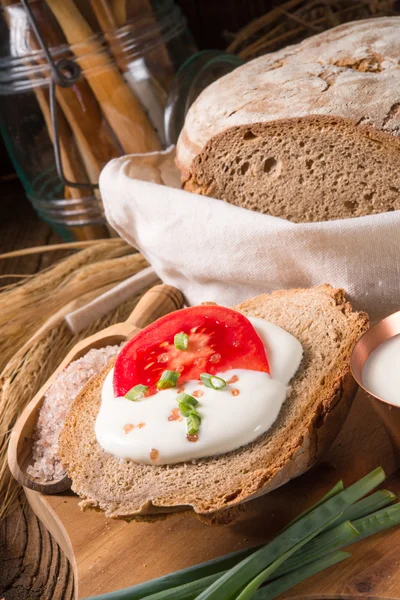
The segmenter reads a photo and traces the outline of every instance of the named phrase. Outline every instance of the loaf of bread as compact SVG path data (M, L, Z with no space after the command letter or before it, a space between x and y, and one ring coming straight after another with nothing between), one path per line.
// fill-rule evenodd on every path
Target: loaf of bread
M296 222L313 222L375 214L400 209L400 17L386 17L345 24L312 37L301 43L251 61L207 87L190 109L177 146L177 165L181 171L184 189L226 201L236 205Z
M310 468L336 437L347 415L356 387L349 368L350 354L356 342L369 325L366 313L354 313L345 299L343 291L325 285L316 288L285 291L260 296L245 302L235 308L246 315L265 319L276 324L295 336L302 344L304 352L302 362L291 384L291 390L276 421L270 430L251 443L226 454L173 465L149 465L122 461L105 452L97 442L94 426L100 405L102 385L111 363L102 375L93 377L74 402L59 438L58 453L72 480L72 487L83 499L82 508L99 508L105 512L107 517L119 518L173 511L183 507L192 507L198 513L206 514L238 504L256 495L275 488Z

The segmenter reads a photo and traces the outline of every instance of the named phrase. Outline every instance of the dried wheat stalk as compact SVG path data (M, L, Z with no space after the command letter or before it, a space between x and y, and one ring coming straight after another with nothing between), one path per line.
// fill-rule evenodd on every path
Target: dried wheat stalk
M12 477L7 464L7 450L10 431L24 408L54 371L71 348L80 340L110 325L125 320L146 289L140 294L125 303L78 334L73 335L64 321L64 316L73 308L72 303L63 307L57 314L52 316L24 345L12 358L3 370L0 380L0 497L4 499L0 506L0 520L5 517L12 511L20 497L21 488ZM82 304L91 299L92 293L82 298Z
M309 36L349 21L387 15L396 14L396 0L358 0L350 2L346 0L289 0L251 22L238 32L227 50L237 54L246 60L250 60L267 52L273 52L289 44L296 43Z
M132 254L132 249L120 239L120 243L101 241L63 260L29 280L12 285L0 292L0 326L2 334L0 338L0 372L15 352L47 319L64 305L90 291L98 290L108 284L120 282L148 265L140 254Z

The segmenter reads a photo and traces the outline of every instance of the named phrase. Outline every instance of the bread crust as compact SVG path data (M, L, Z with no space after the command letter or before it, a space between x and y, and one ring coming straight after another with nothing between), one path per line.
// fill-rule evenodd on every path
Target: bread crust
M177 147L176 163L181 172L183 188L187 191L215 198L245 208L298 223L327 221L383 213L400 209L400 63L400 17L387 17L345 24L307 39L301 43L251 61L207 87L188 112Z
M349 359L352 348L359 337L369 327L366 313L354 313L343 292L326 285L308 290L291 290L258 297L243 303L237 309L249 316L261 316L270 312L270 320L279 324L281 311L292 314L292 325L286 329L307 330L307 336L301 339L305 352L301 370L294 378L292 395L286 402L277 422L271 430L246 446L224 455L202 459L196 462L162 466L138 465L132 462L124 462L104 452L96 440L94 426L101 400L101 387L108 372L114 363L110 363L101 375L93 377L75 400L68 415L59 440L59 456L73 482L72 487L83 499L82 508L102 508L107 517L123 518L181 510L191 507L199 514L208 514L234 506L277 487L310 468L321 456L337 435L346 417L356 390L356 385L349 372ZM324 331L318 330L321 341L311 350L307 338L313 331L318 314L318 319L337 320L336 328L329 331L331 348L338 347L337 355L330 357L334 362L326 372L322 383L315 378L321 375L311 371L326 337ZM303 414L293 414L302 407ZM335 334L344 336L336 341Z
M400 17L383 17L344 24L311 37L300 43L250 61L206 88L189 110L177 147L177 164L185 180L190 176L192 160L201 152L212 137L234 126L316 115L343 117L396 135L400 133L399 109L400 105L400 66L398 62L400 51Z

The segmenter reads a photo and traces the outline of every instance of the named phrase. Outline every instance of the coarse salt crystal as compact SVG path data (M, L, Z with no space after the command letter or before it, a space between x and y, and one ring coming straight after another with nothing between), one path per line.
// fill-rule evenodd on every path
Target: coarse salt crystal
M47 391L40 411L34 436L34 441L32 452L34 463L28 467L27 472L32 478L48 481L58 480L65 476L66 472L59 460L57 454L57 447L59 434L62 428L69 408L72 402L92 376L100 373L107 363L118 354L120 346L107 346L100 349L92 349L82 357L72 363L62 372L58 374L54 382Z

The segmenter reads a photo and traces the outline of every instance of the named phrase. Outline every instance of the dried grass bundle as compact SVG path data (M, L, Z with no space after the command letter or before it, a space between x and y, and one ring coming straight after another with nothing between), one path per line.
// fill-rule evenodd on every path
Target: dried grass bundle
M71 301L89 292L97 292L109 284L116 284L141 270L148 265L140 254L132 254L132 248L121 240L102 241L63 260L53 267L22 283L18 283L8 287L0 293L0 326L2 333L0 340L0 371L11 357L49 317Z
M140 254L132 254L132 249L123 240L113 239L95 243L24 282L10 286L0 293L0 324L2 335L0 341L0 353L2 368L0 379L0 497L4 499L0 507L0 520L14 508L20 489L9 473L6 456L9 434L16 420L23 409L57 367L66 354L78 341L107 326L125 319L146 290L76 335L72 334L64 320L64 316L72 310L83 305L113 285L146 267L147 263Z
M251 59L266 53L275 51L287 45L296 43L314 34L331 28L343 23L355 20L396 14L398 9L396 0L324 0L288 0L247 25L237 34L227 50L236 54L247 60Z
M71 304L66 306L42 326L41 330L35 333L13 357L6 366L1 375L0 388L0 495L4 500L0 506L0 520L9 514L15 506L20 494L21 488L12 477L7 464L7 450L10 431L23 409L58 366L70 349L80 340L108 326L125 319L134 307L146 289L141 294L122 305L115 310L75 336L70 331L63 318L72 308Z

